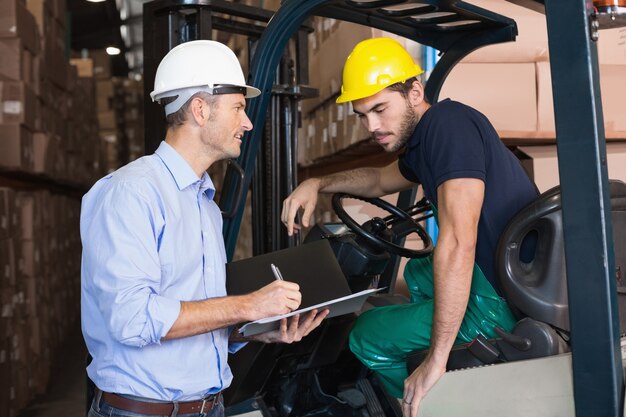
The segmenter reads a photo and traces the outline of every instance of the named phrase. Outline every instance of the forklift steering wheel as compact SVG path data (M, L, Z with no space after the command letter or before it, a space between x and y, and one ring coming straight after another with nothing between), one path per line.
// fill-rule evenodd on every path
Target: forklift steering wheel
M356 234L373 247L401 256L411 258L420 258L428 256L433 250L432 239L421 225L407 212L379 198L366 198L344 193L334 193L332 200L332 205L335 212L342 222ZM375 217L360 225L345 211L342 202L344 198L356 199L376 206L388 212L391 215L384 218ZM404 237L412 233L417 233L425 248L419 250L406 248L395 243L396 239ZM425 199L415 205L423 212L431 206Z

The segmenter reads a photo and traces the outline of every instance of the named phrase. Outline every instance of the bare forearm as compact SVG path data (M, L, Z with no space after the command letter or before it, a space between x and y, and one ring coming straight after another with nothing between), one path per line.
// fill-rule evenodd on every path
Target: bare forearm
M165 337L167 339L185 337L200 334L246 321L250 321L281 314L285 314L298 308L301 301L301 295L297 283L286 281L274 281L260 289L249 294L237 296L218 297L194 302L181 302L181 307L178 318Z
M378 197L384 195L384 193L380 186L380 173L378 169L374 168L358 168L358 169L340 172L319 178L319 191L326 193L344 192L365 197Z
M186 337L204 333L229 326L246 321L251 320L251 313L249 303L245 296L231 296L229 297L222 297L192 302L181 302L181 309L178 317L174 324L164 339L172 339Z
M438 362L445 364L456 338L466 311L470 291L475 252L473 247L464 247L454 241L449 242L444 239L439 241L434 256L434 314L432 331L430 356Z
M389 194L409 188L415 185L401 175L397 161L383 167L365 167L341 172L333 174L317 179L313 179L313 181L319 181L319 191L329 193L340 192L344 192L366 197L378 197Z

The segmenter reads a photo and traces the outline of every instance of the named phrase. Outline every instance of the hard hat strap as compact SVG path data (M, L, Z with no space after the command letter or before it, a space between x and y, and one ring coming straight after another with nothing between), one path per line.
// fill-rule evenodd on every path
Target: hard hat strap
M168 96L171 97L176 96L176 99L165 105L165 115L167 116L177 111L195 94L202 91L212 95L235 94L239 93L245 96L247 92L247 88L246 87L231 85L217 85L213 87L205 86L200 86L183 88L168 92Z
M216 85L210 90L212 90L211 94L215 95L228 94L238 94L236 93L243 94L245 97L247 94L247 89L246 87L231 85Z
M165 115L167 116L176 112L196 93L200 91L204 91L204 88L193 87L189 87L172 91L168 93L169 98L170 97L176 96L176 99L168 103L164 107L165 111Z

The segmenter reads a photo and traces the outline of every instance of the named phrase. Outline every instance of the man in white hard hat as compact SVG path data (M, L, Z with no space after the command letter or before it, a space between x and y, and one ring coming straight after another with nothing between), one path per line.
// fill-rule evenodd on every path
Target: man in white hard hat
M142 157L99 180L83 198L81 217L81 237L83 245L81 294L83 334L92 360L86 371L97 388L88 416L154 415L167 416L223 416L223 408L220 393L233 379L226 358L246 341L236 330L237 324L286 313L298 308L301 300L298 284L278 280L255 292L241 296L227 296L225 288L225 253L220 210L213 200L215 188L206 171L215 161L238 157L243 134L253 127L245 112L246 98L258 96L261 91L246 84L239 62L232 51L218 42L202 40L185 43L171 50L159 64L151 97L164 105L168 127L165 139L153 155ZM299 340L320 324L328 312L313 311L305 317L282 320L279 330L255 336L256 341L290 343Z

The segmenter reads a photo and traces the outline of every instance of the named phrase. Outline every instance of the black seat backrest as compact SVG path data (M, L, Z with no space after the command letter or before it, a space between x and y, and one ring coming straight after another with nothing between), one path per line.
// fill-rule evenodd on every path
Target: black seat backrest
M540 195L537 199L519 212L509 223L499 241L496 258L496 269L504 295L512 308L531 318L548 323L556 327L569 331L569 320L561 209L560 187L555 187ZM612 216L617 287L626 284L626 184L620 181L610 180L609 184L611 196ZM536 238L534 258L528 262L523 262L520 251L523 242L531 236Z

